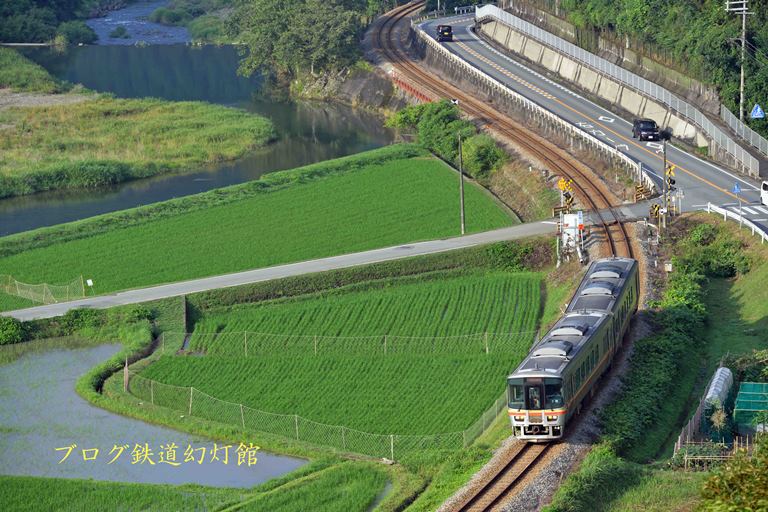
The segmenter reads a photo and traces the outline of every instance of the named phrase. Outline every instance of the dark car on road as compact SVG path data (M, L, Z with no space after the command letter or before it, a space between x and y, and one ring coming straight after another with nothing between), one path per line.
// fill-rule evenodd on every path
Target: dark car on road
M450 25L437 25L437 38L438 42L449 41L453 41L452 28Z
M635 119L633 123L633 138L639 138L639 140L661 140L661 135L657 123L650 119Z

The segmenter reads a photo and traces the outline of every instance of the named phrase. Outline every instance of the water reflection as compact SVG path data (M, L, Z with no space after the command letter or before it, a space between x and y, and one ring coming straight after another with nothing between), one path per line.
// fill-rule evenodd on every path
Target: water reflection
M3 413L0 423L0 474L74 478L89 478L114 481L179 484L190 483L221 487L250 487L300 467L305 461L258 451L256 465L238 465L235 451L230 451L228 464L209 462L209 454L203 464L187 463L177 466L157 463L161 446L173 443L180 447L176 458L183 460L183 453L189 444L196 448L205 447L208 454L213 445L209 440L113 414L90 405L74 391L75 382L82 373L116 353L120 345L104 345L70 350L59 349L27 354L10 364L0 365L0 409ZM147 442L154 453L152 458L156 465L131 463L131 449ZM111 448L127 444L129 448L112 464L107 464L115 455L108 456ZM83 461L82 449L99 448L96 461ZM55 449L72 445L78 445L66 461L58 463L65 452Z
M73 49L61 55L45 50L27 52L29 56L57 76L99 90L112 92L121 97L152 96L176 100L202 100L239 107L270 118L276 127L277 141L235 162L201 168L185 174L167 175L93 191L46 193L0 201L0 236L196 193L258 178L265 173L287 169L368 150L391 143L393 134L381 126L381 119L369 113L337 104L277 102L257 95L262 84L259 79L239 77L236 73L238 57L234 48L171 46L146 47L94 46Z

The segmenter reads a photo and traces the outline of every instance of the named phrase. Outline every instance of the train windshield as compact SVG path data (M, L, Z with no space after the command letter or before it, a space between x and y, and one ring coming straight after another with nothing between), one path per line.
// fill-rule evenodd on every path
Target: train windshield
M509 407L513 409L524 409L525 403L523 388L523 379L508 379L509 391Z
M545 397L545 409L553 409L563 407L564 403L561 387L562 387L560 379L544 379Z

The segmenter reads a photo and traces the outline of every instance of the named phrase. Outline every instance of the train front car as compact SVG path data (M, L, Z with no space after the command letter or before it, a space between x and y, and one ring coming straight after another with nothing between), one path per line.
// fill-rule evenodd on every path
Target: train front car
M583 400L594 392L598 380L609 366L629 325L629 321L637 306L638 284L637 261L626 258L611 258L594 261L587 271L564 315L541 340L535 343L530 353L507 379L509 400L508 411L514 436L530 442L545 442L559 439L567 432L566 424L572 416L580 411Z
M514 376L508 377L509 397L509 414L513 429L513 433L516 437L532 441L548 441L558 439L563 435L566 415L562 393L562 380L542 373L536 373L525 377Z

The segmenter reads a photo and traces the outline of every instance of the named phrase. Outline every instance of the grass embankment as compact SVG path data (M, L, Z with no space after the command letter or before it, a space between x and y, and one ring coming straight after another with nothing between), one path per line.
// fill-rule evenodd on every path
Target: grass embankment
M70 89L71 85L60 81L51 76L45 69L22 56L17 52L9 48L0 47L0 89L8 88L14 91L46 93L50 94L65 92Z
M667 456L680 429L690 415L720 358L727 353L747 353L766 346L760 333L765 334L768 311L765 286L768 269L768 251L732 225L722 223L707 215L700 215L676 221L664 248L673 261L674 272L670 276L656 314L659 330L656 334L636 342L622 393L603 411L604 442L589 454L578 471L569 477L556 495L551 510L577 511L584 510L692 510L699 502L702 485L707 475L694 476L638 464Z
M285 476L249 489L214 488L195 485L174 486L8 476L0 476L0 500L4 505L4 510L17 511L58 510L145 510L162 511L227 509L234 506L236 510L278 510L287 512L313 510L336 511L341 512L366 510L371 506L379 493L383 490L389 471L382 466L367 462L343 462L328 460L320 460Z
M0 198L57 189L93 188L174 171L197 169L202 165L240 158L249 150L267 143L273 136L273 126L267 119L239 110L197 102L171 102L154 99L116 99L103 97L74 104L10 109L0 113L0 123L11 126L0 131L0 147L2 151L0 162Z
M385 354L381 339L321 340L315 355L311 338L299 349L281 348L283 343L275 343L273 349L264 349L258 335L251 336L249 357L244 356L242 335L211 341L204 338L191 348L211 351L206 357L169 356L153 364L141 375L167 384L190 386L220 399L275 413L296 414L312 420L380 434L420 435L460 431L470 426L503 391L504 376L527 352L539 320L541 275L525 273L521 274L478 274L458 277L440 276L437 280L402 283L391 281L376 284L378 288L239 308L231 313L221 312L203 318L195 329L207 332L218 326L224 332L250 330L298 335L311 334L349 337L388 334L407 336L443 336L482 332L525 333L501 340L491 337L489 354L485 354L482 335L472 339L431 341L425 352L413 355L409 346L419 340L391 339Z
M79 275L94 279L97 293L244 270L427 239L458 235L458 205L456 173L415 147L395 146L293 170L270 174L260 180L166 202L12 236L0 238L0 267L15 278L28 283L58 283ZM467 231L475 232L511 225L511 218L476 186L466 187Z
M94 188L164 173L195 170L205 165L238 158L251 149L264 145L275 136L270 120L240 110L199 102L171 102L154 99L117 99L102 95L58 95L73 89L72 85L59 81L42 68L13 50L0 48L0 87L19 92L46 93L50 95L16 100L20 107L0 109L0 198L30 194L49 190ZM14 107L13 96L7 106Z

